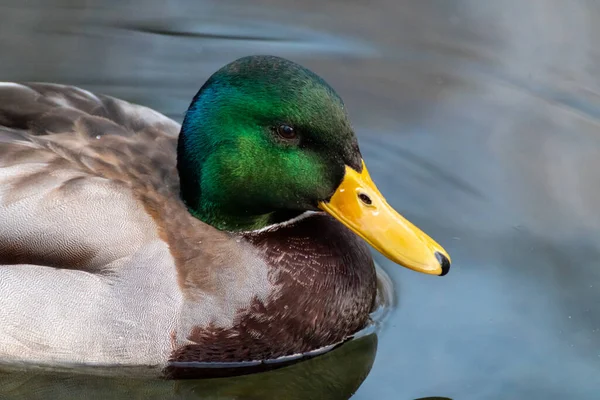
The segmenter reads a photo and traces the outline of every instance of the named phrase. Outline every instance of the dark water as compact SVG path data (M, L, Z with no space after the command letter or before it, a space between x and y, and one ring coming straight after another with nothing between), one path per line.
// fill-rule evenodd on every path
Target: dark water
M596 399L600 397L600 107L600 2L580 0L482 1L478 0L278 1L148 1L0 0L0 80L50 81L76 85L148 105L180 120L194 93L211 73L225 63L247 54L268 53L290 58L318 72L338 90L350 110L370 172L390 203L445 246L453 257L454 269L444 278L420 275L397 267L375 255L393 279L399 302L383 324L377 342L372 335L351 343L330 354L285 369L223 381L167 382L128 378L110 378L30 373L0 375L0 398L78 398L325 399L347 399L366 377L353 399L412 399L435 396L457 399Z

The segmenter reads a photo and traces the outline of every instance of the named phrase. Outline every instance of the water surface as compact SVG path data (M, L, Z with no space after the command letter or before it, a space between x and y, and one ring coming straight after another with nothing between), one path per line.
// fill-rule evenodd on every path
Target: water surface
M130 398L225 398L229 399L282 398L279 389L309 398L348 398L374 365L353 399L414 399L437 395L457 399L596 399L600 390L600 166L600 3L590 0L481 1L476 0L280 1L144 1L0 0L0 80L58 81L148 105L180 121L193 95L209 75L226 62L248 54L267 53L286 57L310 67L333 85L344 99L350 111L370 173L391 204L442 244L453 257L453 271L442 279L402 270L376 253L375 257L393 278L398 303L380 329L378 345L350 349L326 368L334 375L324 375L312 362L328 361L322 358L301 363L274 378L261 375L240 378L230 387L211 386L215 382L142 382L103 377L87 386L88 378L43 373L5 377L0 386L13 398L81 398L80 387L100 398L122 395L126 387ZM249 383L253 378L281 384ZM271 387L271 394L259 393L258 387Z

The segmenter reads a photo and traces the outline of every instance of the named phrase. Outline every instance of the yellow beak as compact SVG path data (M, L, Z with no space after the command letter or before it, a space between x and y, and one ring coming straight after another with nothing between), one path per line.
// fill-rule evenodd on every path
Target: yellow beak
M363 166L361 174L346 165L345 177L329 201L319 203L320 208L338 220L391 260L407 268L423 273L437 275L445 275L450 267L450 258L448 254L442 247L426 234L399 214L388 204L371 179L363 160Z

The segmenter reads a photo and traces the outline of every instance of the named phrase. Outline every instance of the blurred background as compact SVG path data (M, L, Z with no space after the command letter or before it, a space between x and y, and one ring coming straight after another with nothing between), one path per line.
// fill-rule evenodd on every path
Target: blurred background
M396 267L378 254L374 255L394 281L397 301L382 325L374 365L353 399L399 400L435 396L463 399L598 399L600 389L600 111L600 2L589 0L500 0L348 0L260 1L182 0L148 1L0 0L0 81L40 81L70 84L149 106L179 121L197 90L217 68L239 57L252 54L274 54L299 62L325 78L344 99L354 123L365 160L375 181L392 206L441 243L453 257L453 270L444 278L429 277ZM215 393L198 398L255 398L250 394L221 397ZM42 398L51 398L41 382L35 389Z

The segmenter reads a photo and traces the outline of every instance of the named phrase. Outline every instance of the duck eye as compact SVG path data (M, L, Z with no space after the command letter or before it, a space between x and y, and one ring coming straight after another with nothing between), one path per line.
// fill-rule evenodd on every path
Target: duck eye
M283 124L277 127L277 132L279 136L285 139L291 140L296 138L296 132L293 127Z

